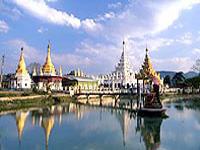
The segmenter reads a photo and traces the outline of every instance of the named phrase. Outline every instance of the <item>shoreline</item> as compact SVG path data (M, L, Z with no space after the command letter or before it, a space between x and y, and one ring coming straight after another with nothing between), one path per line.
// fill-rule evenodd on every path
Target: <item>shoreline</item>
M59 104L63 104L71 102L72 100L71 96L68 94L53 94L51 95L36 95L26 96L8 97L1 97L0 100L0 114L6 114L3 112L9 112L11 113L19 110L23 110L25 111L31 108L42 108L50 106Z
M163 96L161 96L161 102L164 103L168 103L179 100L184 100L192 98L200 98L200 94L175 94L166 96L165 95Z

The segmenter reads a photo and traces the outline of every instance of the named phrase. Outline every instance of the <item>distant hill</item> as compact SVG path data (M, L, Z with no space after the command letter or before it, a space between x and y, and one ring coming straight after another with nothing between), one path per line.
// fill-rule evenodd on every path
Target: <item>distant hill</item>
M174 71L158 71L158 73L160 73L161 78L163 78L168 75L169 75L172 80L173 76L177 73Z
M191 71L188 72L184 74L185 78L192 78L198 76L198 73Z
M172 80L173 76L178 72L172 71L158 71L158 73L160 73L161 78L163 78L168 75L169 75ZM199 75L197 74L199 73L197 73L193 71L188 71L190 72L184 73L185 78L191 78Z

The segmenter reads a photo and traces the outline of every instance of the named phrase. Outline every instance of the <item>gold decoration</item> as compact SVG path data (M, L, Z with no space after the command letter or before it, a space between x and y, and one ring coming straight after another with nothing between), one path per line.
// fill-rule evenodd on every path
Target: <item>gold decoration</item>
M48 43L48 53L45 64L44 63L43 69L43 73L45 73L43 74L48 73L46 74L51 73L55 74L55 69L53 64L52 63L50 53L50 43Z
M26 65L24 59L24 51L22 46L21 50L21 54L20 59L18 66L18 69L16 71L17 74L27 74L28 72L26 69Z

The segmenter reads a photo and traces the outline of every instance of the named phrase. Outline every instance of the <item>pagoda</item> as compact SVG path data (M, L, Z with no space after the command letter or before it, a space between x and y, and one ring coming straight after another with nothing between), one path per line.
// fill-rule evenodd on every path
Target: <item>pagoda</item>
M48 48L46 60L42 68L40 68L40 72L38 73L37 74L34 70L33 78L35 85L39 90L50 91L54 90L59 91L57 90L62 90L62 69L60 66L60 70L59 74L58 71L57 73L51 59L50 44L49 42L48 44Z
M160 74L156 73L156 72L153 67L151 63L150 57L148 55L148 48L146 48L146 53L145 58L143 63L142 68L139 73L139 74L136 75L136 78L139 80L143 80L143 94L147 94L146 99L143 104L144 109L145 108L156 109L160 109L162 108L162 104L160 100L160 87L162 87L162 81L160 77ZM158 113L162 113L162 111Z
M123 42L123 49L120 60L115 69L112 73L105 75L104 75L100 77L101 83L104 87L108 87L114 89L129 88L135 86L137 82L135 78L135 74L133 70L131 69L128 57L126 53L126 45L124 39Z
M30 89L31 87L31 79L29 74L27 70L26 69L26 65L24 59L24 50L22 46L21 50L21 54L17 70L16 69L16 73L14 79L11 79L11 88L14 89Z
M140 73L138 75L137 73L137 78L140 79L148 80L151 79L156 78L159 82L161 81L160 76L160 74L157 74L151 63L151 60L149 56L148 55L148 48L146 48L146 52L144 62L143 61L142 69L140 69Z

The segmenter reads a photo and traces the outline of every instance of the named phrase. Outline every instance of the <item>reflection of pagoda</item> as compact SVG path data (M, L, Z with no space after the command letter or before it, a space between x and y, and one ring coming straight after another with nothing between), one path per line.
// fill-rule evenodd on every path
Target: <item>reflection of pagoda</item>
M27 117L29 113L30 112L16 112L16 123L18 131L18 136L19 146L21 146L22 133L23 131L25 122Z
M120 124L123 135L123 144L125 150L126 148L126 143L127 137L128 127L130 123L130 119L129 115L127 111L119 110L120 111L116 113L116 116Z
M76 116L78 119L79 122L83 117L84 113L84 107L82 105L78 105L73 103L70 103L69 106L69 113L73 113L77 115Z
M163 119L161 118L138 118L137 122L138 122L136 129L138 131L140 131L141 135L143 138L143 140L145 144L147 150L155 150L159 148L160 144L160 130L162 122Z
M52 116L48 117L43 117L42 122L42 126L45 132L46 140L46 149L48 150L48 143L51 131L53 127L54 123L54 117Z

